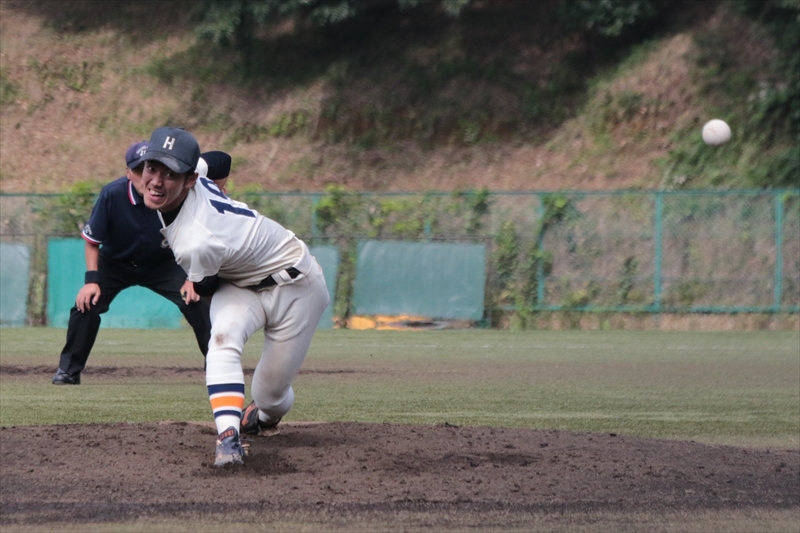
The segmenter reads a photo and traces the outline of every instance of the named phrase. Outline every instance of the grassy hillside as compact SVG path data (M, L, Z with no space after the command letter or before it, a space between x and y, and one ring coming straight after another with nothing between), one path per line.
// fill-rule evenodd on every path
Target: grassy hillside
M782 123L757 123L753 113L759 97L781 82L774 73L775 50L766 30L727 2L677 2L649 36L604 42L558 27L556 0L476 2L455 21L421 9L395 14L373 13L335 28L281 26L262 35L257 69L244 76L234 53L197 39L192 1L162 2L155 13L150 2L79 0L0 0L0 187L3 192L57 192L77 182L105 182L122 174L124 148L164 124L183 126L197 135L204 150L223 149L234 155L234 188L254 187L272 191L317 191L334 182L353 190L404 191L488 188L493 190L726 187L800 184L797 140ZM705 146L700 139L701 124L712 118L723 118L733 126L733 141L718 149Z

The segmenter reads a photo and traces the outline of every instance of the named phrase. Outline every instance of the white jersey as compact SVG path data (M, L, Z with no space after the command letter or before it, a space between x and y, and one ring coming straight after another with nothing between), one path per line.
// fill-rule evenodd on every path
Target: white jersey
M263 216L243 203L232 200L223 194L209 178L199 178L191 189L175 220L167 226L160 211L159 216L164 227L161 232L169 242L178 264L186 271L188 280L198 283L208 276L217 275L240 287L256 285L268 276L291 267L307 275L313 261L306 245L291 232L276 222Z

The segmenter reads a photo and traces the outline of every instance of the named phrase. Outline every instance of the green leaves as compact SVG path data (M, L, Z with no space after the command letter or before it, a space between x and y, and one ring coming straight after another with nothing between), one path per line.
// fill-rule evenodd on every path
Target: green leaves
M70 186L66 193L52 198L45 198L40 206L33 207L39 216L40 222L51 234L76 236L81 232L85 223L90 217L96 196L100 188L99 184L81 181Z
M663 8L662 3L657 0L571 0L562 4L562 18L566 21L585 30L607 37L619 37L634 27L654 19L659 15Z
M198 34L217 43L235 43L251 39L254 35L243 35L255 32L259 26L273 26L288 18L307 21L319 26L336 24L355 17L361 12L373 7L375 3L368 0L204 0L201 21L197 28ZM442 10L450 16L457 16L472 0L441 0ZM413 8L420 4L420 0L397 0L401 9Z
M3 66L0 70L0 105L11 103L15 101L20 90L19 85L12 77L9 73L8 69Z
M343 186L334 184L326 187L325 194L315 206L314 210L317 218L317 225L322 234L332 230L345 230L345 226L351 225L353 221L352 213L356 212L361 203L361 197L358 193L354 193L346 190Z

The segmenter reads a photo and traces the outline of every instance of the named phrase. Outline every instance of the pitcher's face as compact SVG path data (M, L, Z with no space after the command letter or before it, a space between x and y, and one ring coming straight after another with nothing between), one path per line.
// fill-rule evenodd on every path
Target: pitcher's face
M156 209L163 212L168 212L178 208L186 197L188 192L197 180L197 172L191 172L183 174L175 172L159 161L149 160L145 164L142 176L143 196L145 204L149 209Z

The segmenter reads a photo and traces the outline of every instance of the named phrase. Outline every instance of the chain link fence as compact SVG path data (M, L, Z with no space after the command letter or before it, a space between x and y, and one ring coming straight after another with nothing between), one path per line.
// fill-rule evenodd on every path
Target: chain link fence
M800 313L800 189L709 191L631 191L491 192L485 189L450 193L357 193L332 186L323 193L291 193L231 192L231 196L287 226L311 245L336 245L341 259L333 313L342 326L351 314L357 243L365 239L483 243L487 246L486 307L484 323L496 326L502 313L532 314L541 311L586 311L654 313ZM31 249L31 268L28 306L29 324L45 324L46 242L52 236L78 236L98 191L77 190L63 195L0 194L1 234L3 242L26 243Z

